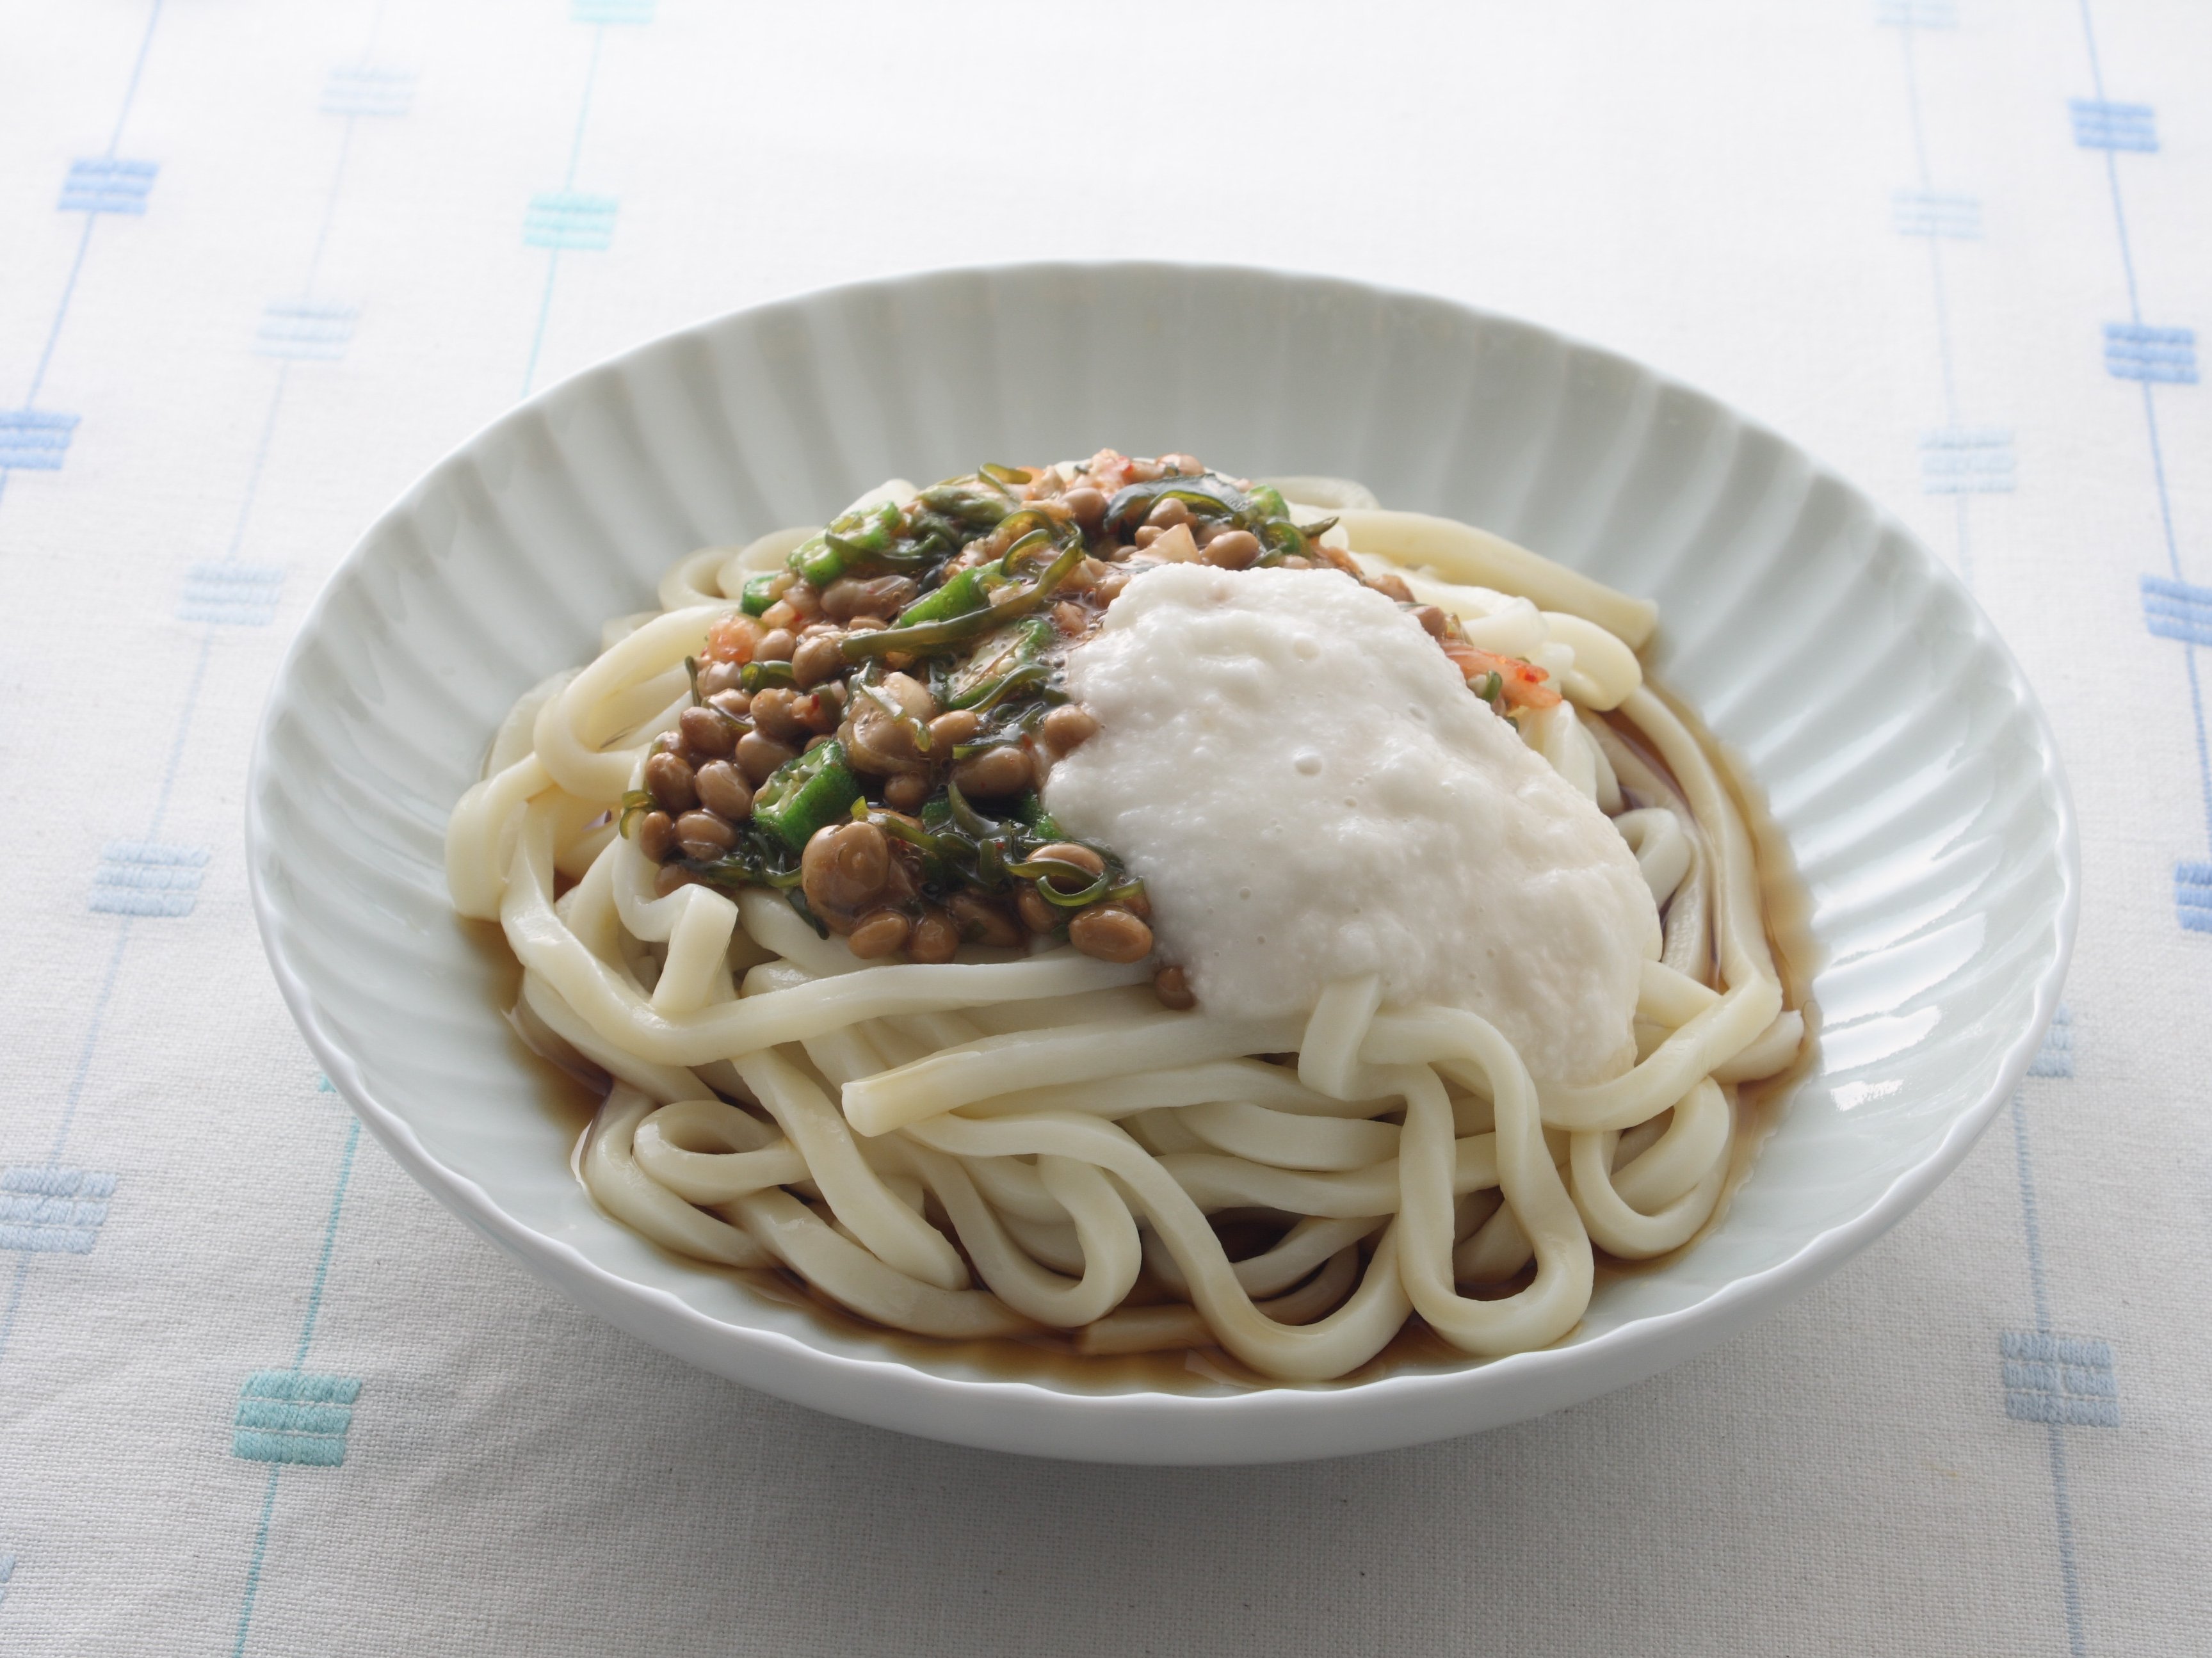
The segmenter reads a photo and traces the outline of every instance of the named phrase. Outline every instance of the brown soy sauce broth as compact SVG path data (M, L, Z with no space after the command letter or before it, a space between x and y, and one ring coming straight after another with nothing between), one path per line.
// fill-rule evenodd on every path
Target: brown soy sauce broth
M610 1081L603 1073L568 1055L553 1055L531 1040L518 1016L523 972L498 923L457 917L453 920L482 967L491 1005L500 1010L515 1070L532 1084L534 1102L569 1151L571 1162L608 1090Z
M866 1345L932 1374L958 1373L983 1379L1026 1382L1065 1391L1105 1394L1144 1391L1207 1396L1288 1386L1329 1388L1352 1387L1401 1371L1446 1368L1471 1362L1413 1315L1380 1353L1345 1376L1321 1383L1284 1383L1252 1370L1224 1350L1212 1346L1115 1355L1081 1354L1066 1333L1042 1330L1019 1337L958 1340L927 1337L886 1328L851 1314L789 1270L759 1271L720 1268L684 1258L684 1266L738 1280L770 1301L802 1313L826 1334ZM1135 1305L1170 1298L1146 1272L1125 1304ZM1508 1294L1528 1280L1522 1278L1484 1290L1486 1296Z
M1753 849L1764 930L1783 988L1785 1008L1799 1011L1805 1025L1805 1035L1793 1060L1773 1077L1735 1085L1729 1168L1711 1217L1686 1242L1672 1251L1641 1260L1625 1260L1596 1249L1594 1306L1611 1281L1666 1270L1725 1223L1735 1195L1753 1173L1760 1151L1798 1086L1817 1069L1819 1017L1809 990L1826 954L1812 931L1812 902L1787 842L1742 756L1714 737L1694 711L1659 685L1645 682L1717 762L1716 769L1745 823ZM1671 784L1673 774L1631 724L1608 717L1609 729Z
M1337 1389L1399 1375L1464 1368L1480 1362L1449 1344L1415 1314L1373 1358L1340 1377L1321 1383L1286 1383L1262 1376L1218 1346L1121 1355L1084 1355L1066 1333L1044 1330L1020 1337L954 1340L888 1329L845 1310L789 1269L746 1270L716 1266L663 1251L690 1270L735 1280L770 1303L801 1313L827 1338L861 1345L933 1374L962 1374L1098 1394L1150 1391L1204 1396L1289 1386ZM1643 1260L1626 1260L1597 1250L1593 1305L1600 1304L1611 1282L1665 1270L1722 1224L1796 1086L1816 1068L1817 1011L1808 994L1821 955L1810 927L1811 903L1787 846L1741 757L1714 739L1694 713L1662 692L1663 698L1710 754L1751 832L1766 931L1788 1005L1802 1011L1807 1035L1793 1063L1775 1077L1736 1087L1730 1167L1719 1200L1705 1226L1678 1249ZM571 1169L576 1170L585 1135L605 1094L608 1081L589 1064L539 1051L509 1016L516 1065L536 1082L538 1104L569 1147ZM462 921L460 925L484 963L495 1005L512 1010L519 1000L522 971L495 923ZM1257 1252L1271 1242L1243 1221L1221 1227L1233 1259ZM1485 1300L1510 1297L1534 1281L1531 1266L1508 1280L1462 1291ZM1626 721L1608 723L1660 775L1672 780L1670 771ZM1148 1272L1140 1277L1129 1304L1170 1298ZM1572 1342L1580 1325L1554 1345Z

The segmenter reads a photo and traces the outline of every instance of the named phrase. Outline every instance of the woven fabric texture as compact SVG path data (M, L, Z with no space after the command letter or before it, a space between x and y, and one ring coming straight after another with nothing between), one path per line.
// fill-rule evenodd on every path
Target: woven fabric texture
M2195 1654L2212 1625L2212 1357L2201 1270L2212 1240L2212 1155L2195 1126L2212 1071L2212 799L2203 681L2212 642L2212 420L2195 331L2212 325L2212 11L2177 0L1682 0L1682 3L915 5L696 0L0 1L0 824L15 866L0 902L0 1649L41 1654ZM1453 295L1602 341L1705 387L1796 437L1876 493L1972 581L2053 715L2082 818L2086 908L2066 1011L2018 1098L1958 1174L1886 1241L1785 1314L1653 1382L1516 1429L1386 1456L1243 1471L1125 1471L994 1457L847 1425L689 1370L546 1293L404 1178L319 1079L265 970L245 895L240 804L258 708L303 608L369 517L439 454L525 392L684 321L823 282L945 263L1131 254L1328 270Z

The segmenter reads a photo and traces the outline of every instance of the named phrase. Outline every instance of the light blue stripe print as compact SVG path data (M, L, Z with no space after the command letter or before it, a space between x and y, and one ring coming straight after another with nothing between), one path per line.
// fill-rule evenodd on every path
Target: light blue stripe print
M320 1467L337 1467L344 1462L345 1450L343 1437L263 1432L240 1428L234 1433L233 1455L242 1460Z
M2148 629L2153 634L2192 644L2212 646L2212 588L2155 575L2144 574L2139 580Z
M205 848L145 842L112 842L102 851L88 906L94 912L138 916L178 918L191 914L210 854Z
M343 357L352 338L360 310L356 306L336 301L302 298L270 301L264 308L256 335L255 349L261 355L287 359L333 361Z
M2012 432L2006 428L1950 428L1927 431L1919 440L1921 475L1923 492L1933 495L2003 494L2014 489L2016 467Z
M2120 1425L2118 1385L2112 1348L2102 1339L2066 1337L2039 1332L2005 1332L2000 1341L2007 1415L2015 1419L2051 1424L2113 1428Z
M345 1459L347 1438L362 1384L360 1378L294 1370L258 1371L243 1384L234 1417L233 1455L240 1459L328 1467L340 1467Z
M2075 145L2087 149L2151 153L2160 149L2154 108L2144 105L2109 102L2100 100L2073 100L2069 108Z
M1877 23L1907 28L1938 30L1956 27L1958 18L1955 0L1875 0L1875 9Z
M412 72L362 65L331 70L325 82L320 108L325 113L348 117L398 118L409 113L416 81Z
M541 193L532 197L526 211L523 236L526 245L563 251L605 251L611 245L619 204L615 197L566 191Z
M60 210L85 212L82 228L21 408L0 411L0 499L15 471L59 471L79 417L35 408L70 308L98 220L104 213L142 214L158 164L150 161L120 160L116 155L138 93L149 53L163 8L163 0L151 0L110 138L102 155L73 161L57 203Z
M2106 366L2115 378L2162 384L2196 384L2197 378L2194 331L2179 327L2160 327L2130 323L2104 325Z
M2145 325L2122 185L2118 149L2100 144L2120 270L2128 298L2129 321L2105 327L2106 367L2115 377L2137 383L2167 568L2164 586L2143 586L2147 623L2153 632L2193 646L2200 642L2202 612L2194 598L2203 591L2185 583L2165 463L2155 386L2194 385L2197 379L2193 330ZM2189 648L2183 654L2205 835L2212 841L2212 749L2196 653ZM2175 869L2176 920L2186 932L2212 932L2212 909L2196 901L2201 890L2187 873L2203 865L2185 861ZM2142 111L2143 106L2118 106L2107 98L2090 0L2079 0L2077 8L2094 105ZM2151 131L2146 112L2141 127Z
M290 1370L257 1371L243 1383L233 1424L233 1456L267 1463L270 1467L243 1592L233 1649L234 1658L246 1651L271 1528L279 1478L285 1465L335 1468L343 1464L353 1414L362 1385L360 1378L307 1372L305 1369L324 1295L341 1217L359 1145L361 1125L358 1118L349 1121L295 1358Z
M96 226L103 211L142 212L156 164L116 160L163 9L163 0L151 0L106 151L95 162L75 162L62 191L61 205L86 211L69 269L19 409L0 410L0 493L17 471L59 471L79 422L78 416L35 408L72 305ZM0 1236L0 1247L19 1251L18 1263L0 1319L0 1361L8 1355L33 1259L42 1254L87 1254L106 1217L106 1199L115 1177L52 1168L41 1170L10 1170L0 1178L0 1192L32 1204L29 1218L9 1220ZM125 920L94 995L89 1025L70 1081L48 1157L49 1165L59 1163L132 923ZM56 1219L53 1201L70 1204L66 1215ZM91 908L102 908L101 889L96 883ZM126 907L132 902L121 889L110 889ZM0 1582L13 1571L11 1557Z
M618 205L614 197L586 194L576 189L608 21L644 21L651 16L650 5L641 7L633 0L572 0L572 19L595 25L561 189L536 195L526 206L523 228L524 244L547 249L549 257L522 378L522 391L526 396L533 386L550 316L563 252L604 251L611 246Z
M2072 1018L2069 1009L2063 1004L2056 1011L2051 1026L2028 1070L2029 1076L2049 1078L2067 1078L2074 1076Z
M1981 206L1978 197L1963 192L1922 189L1911 189L1893 191L1893 222L1899 234L1975 240L1981 236Z
M2174 892L2179 923L2185 930L2212 934L2212 862L2185 861L2177 865L2174 873Z
M235 1423L240 1427L289 1432L343 1436L351 1424L351 1409L343 1405L297 1404L250 1398L241 1400L236 1410Z
M155 161L102 156L72 161L58 203L59 210L143 216L159 165Z
M75 415L27 408L0 411L0 470L58 471L61 467L81 417Z
M253 1373L241 1387L241 1398L263 1400L305 1401L311 1405L350 1405L357 1400L362 1384L358 1378L311 1373L295 1370L270 1370Z
M331 1467L342 1463L354 1406L363 1385L358 1377L310 1372L304 1369L319 1314L343 1205L359 1145L360 1122L349 1121L293 1365L288 1370L265 1370L251 1375L242 1386L234 1420L234 1455L253 1460L301 1462Z
M233 1455L242 1459L322 1467L343 1465L353 1410L362 1383L356 1378L286 1370L258 1372L244 1383L234 1419Z
M83 1254L90 1252L108 1215L108 1202L118 1181L115 1175L48 1165L0 1169L0 1250Z
M276 615L286 572L280 567L230 562L197 563L187 568L177 611L180 620L227 625L255 626L270 624Z
M337 1229L359 1144L361 1124L357 1117L349 1122L323 1242L309 1295L308 1303L294 1363L296 1370L305 1364L319 1316L334 1249Z

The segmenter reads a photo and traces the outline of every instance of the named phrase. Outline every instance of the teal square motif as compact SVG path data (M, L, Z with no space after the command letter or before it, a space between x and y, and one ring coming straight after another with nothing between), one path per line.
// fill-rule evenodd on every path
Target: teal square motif
M353 1409L362 1383L356 1378L289 1370L264 1370L251 1376L242 1387L234 1418L233 1455L244 1460L335 1467L343 1462Z

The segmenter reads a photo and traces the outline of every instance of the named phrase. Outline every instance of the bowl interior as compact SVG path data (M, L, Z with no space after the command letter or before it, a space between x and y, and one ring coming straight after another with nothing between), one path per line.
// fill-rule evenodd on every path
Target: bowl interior
M339 1085L433 1189L526 1258L585 1271L594 1305L649 1335L658 1310L683 1319L689 1355L753 1381L746 1354L780 1350L935 1378L940 1400L1006 1377L993 1355L860 1332L663 1254L595 1212L568 1169L575 1118L499 1017L514 976L495 933L451 916L441 870L443 823L513 698L542 677L592 655L605 618L648 605L660 571L684 551L823 517L883 477L938 477L990 460L1187 449L1231 471L1357 476L1388 502L1476 521L1661 604L1652 669L1736 753L1786 841L1809 898L1820 1049L1720 1225L1676 1260L1608 1283L1565 1347L1523 1360L1441 1366L1462 1388L1689 1319L1747 1284L1807 1283L1901 1214L1957 1157L2021 1072L2052 1005L2072 923L2071 823L2045 732L2016 669L1965 593L1875 505L1787 443L1702 396L1613 355L1439 301L1262 272L1121 266L951 273L847 288L738 314L654 343L560 386L501 419L442 463L366 535L303 628L271 702L252 793L252 873L278 976ZM1156 1371L1058 1366L1026 1378L1046 1393L1103 1400L1157 1391ZM975 1425L915 1424L958 1438L988 1437Z

